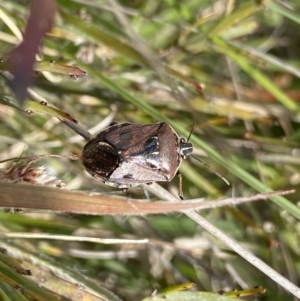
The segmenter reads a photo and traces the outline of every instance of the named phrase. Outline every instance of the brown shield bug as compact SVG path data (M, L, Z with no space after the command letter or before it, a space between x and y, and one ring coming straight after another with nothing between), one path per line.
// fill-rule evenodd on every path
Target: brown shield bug
M193 150L192 144L179 137L175 131L164 121L159 123L146 125L126 123L120 124L115 124L102 131L87 142L83 149L82 156L83 164L88 173L108 185L120 188L124 190L143 183L150 183L160 181L171 181L178 171L181 161L191 154ZM182 189L180 180L179 194L182 198Z

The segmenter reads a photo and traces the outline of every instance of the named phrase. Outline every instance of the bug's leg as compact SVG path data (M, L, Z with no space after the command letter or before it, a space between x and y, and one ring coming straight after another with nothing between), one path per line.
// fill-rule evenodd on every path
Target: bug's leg
M178 190L179 188L179 192L178 195L179 193L179 198L182 200L184 200L183 192L182 187L182 174L178 171L177 170L177 175L179 179L179 185Z

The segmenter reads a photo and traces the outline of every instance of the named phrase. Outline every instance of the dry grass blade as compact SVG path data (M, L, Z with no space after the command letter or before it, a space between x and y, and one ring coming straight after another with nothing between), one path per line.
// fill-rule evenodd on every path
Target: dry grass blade
M98 215L134 215L153 214L177 212L189 209L205 209L240 203L265 199L274 195L284 195L292 192L289 191L269 193L265 195L261 194L253 197L238 200L230 199L213 202L203 202L203 200L183 201L185 202L177 201L176 203L160 202L146 202L143 200L139 200L122 197L103 195L91 195L81 192L70 191L39 186L31 186L24 184L16 184L0 182L0 188L3 193L3 196L0 201L0 207L5 208L25 209L48 210L55 212L65 212L81 214ZM150 184L149 189L152 189Z

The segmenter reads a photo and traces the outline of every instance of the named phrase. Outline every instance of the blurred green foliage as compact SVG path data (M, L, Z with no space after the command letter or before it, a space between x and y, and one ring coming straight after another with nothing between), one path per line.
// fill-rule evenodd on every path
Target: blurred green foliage
M300 1L226 1L174 0L121 1L122 11L128 19L131 28L141 40L139 44L128 35L128 28L120 24L109 1L86 0L82 1L59 0L56 19L52 32L45 37L39 58L45 63L39 68L46 68L46 63L53 60L53 71L37 75L33 89L45 98L49 104L61 109L57 115L67 112L87 128L92 128L109 116L116 122L152 123L166 120L182 137L187 138L195 120L192 139L195 149L195 154L230 181L230 187L204 166L192 159L182 162L185 199L203 198L212 200L218 197L246 196L271 190L297 189L294 195L244 205L210 210L202 214L212 223L245 246L288 279L299 286L299 223L300 211L298 207L300 174L299 146L300 126L299 122L300 48ZM0 213L0 218L2 226L11 231L33 232L118 238L125 237L150 239L149 245L101 245L93 243L38 240L34 243L26 241L26 245L35 254L44 253L54 258L57 265L69 267L61 270L78 280L77 271L125 300L141 300L150 294L153 289L191 281L202 291L253 287L259 285L268 288L263 300L290 300L290 295L274 282L182 215L128 217L56 215L45 213ZM0 160L22 155L80 153L85 142L56 118L57 111L38 113L37 105L32 109L35 113L30 116L8 105L8 100L13 102L7 82L0 78ZM88 176L79 162L49 158L41 161L67 184L68 189L123 195L119 190L104 185ZM5 58L18 41L17 37L24 29L29 11L29 1L3 1L0 13L0 51ZM71 78L66 70L59 74L60 66L76 66L89 74L77 79ZM127 192L130 197L147 198L143 190L138 187ZM169 85L170 77L183 96L175 98ZM159 64L151 66L142 45L148 49ZM165 188L176 193L177 178L170 183L162 183Z

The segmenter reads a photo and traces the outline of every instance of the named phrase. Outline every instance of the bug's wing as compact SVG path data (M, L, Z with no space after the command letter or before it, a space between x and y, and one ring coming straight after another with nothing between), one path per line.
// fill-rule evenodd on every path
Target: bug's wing
M171 127L165 123L159 123L159 128L157 128L152 136L149 136L139 144L120 152L119 154L121 161L127 161L139 166L143 167L147 169L156 170L156 172L162 175L168 181L172 179L176 173L178 169L181 159L179 154L179 150L178 137Z
M112 145L118 152L119 158L119 162L118 166L110 176L110 180L116 183L131 183L135 182L136 184L157 181L170 181L174 176L177 171L180 162L178 160L178 137L168 124L162 122L160 123L147 125L135 124L116 124L99 133L95 138L97 141L106 141Z
M139 151L142 151L142 147L149 138L150 137L155 136L157 131L160 127L162 123L152 124L148 125L136 124L132 124L128 123L126 124L118 124L114 125L99 133L96 137L100 141L106 141L113 145L116 149L120 151L133 149L135 153Z

